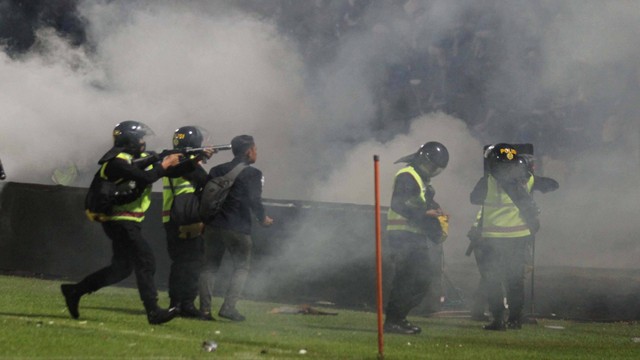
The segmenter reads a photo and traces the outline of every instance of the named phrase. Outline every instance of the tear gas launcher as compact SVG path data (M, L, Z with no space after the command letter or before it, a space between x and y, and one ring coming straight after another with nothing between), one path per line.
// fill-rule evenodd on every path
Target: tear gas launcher
M190 159L192 156L201 157L203 153L207 150L213 150L214 154L220 151L232 150L232 146L229 144L222 145L215 145L196 148L168 149L163 150L159 153L148 151L148 156L139 158L133 160L133 164L141 168L145 168L150 165L159 161L170 155L175 154L182 154L185 158Z

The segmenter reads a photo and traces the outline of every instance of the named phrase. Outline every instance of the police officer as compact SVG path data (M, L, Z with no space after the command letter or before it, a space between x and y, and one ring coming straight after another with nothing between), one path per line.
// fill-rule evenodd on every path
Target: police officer
M482 240L481 234L482 222L482 208L477 215L476 220L468 234L471 244L467 252L467 256L473 251L479 271L481 276L475 296L474 302L471 312L471 320L486 321L488 317L484 316L485 306L487 302L486 269L487 261L485 254L487 247L481 246ZM557 190L559 186L558 182L551 178L537 175L535 172L535 159L533 155L529 154L518 154L516 160L520 168L515 171L523 175L523 182L531 176L533 177L533 185L531 189L532 194L536 190L544 193ZM526 253L525 262L525 269L533 269L533 244L535 240L534 235L526 240L525 253ZM481 201L480 197L486 196L486 179L478 182L474 191L474 196L477 201ZM491 157L494 163L499 160L492 155L492 151L485 151L485 158L487 162ZM513 319L511 328L519 328L517 320ZM493 150L496 146L490 146Z
M447 224L447 217L441 207L434 199L435 191L430 183L431 179L445 169L449 160L448 149L440 142L427 142L415 153L399 159L396 163L408 163L405 167L398 171L395 177L391 204L387 219L387 232L388 244L391 250L391 259L395 269L390 296L386 307L384 328L384 332L404 334L417 334L421 332L421 328L410 323L406 318L409 312L421 302L429 287L435 267L431 265L429 259L433 257L432 252L442 251L438 246L446 238Z
M179 155L170 155L154 166L145 166L144 170L132 164L134 160L145 156L146 145L144 136L154 134L149 127L141 122L128 120L117 124L113 132L114 145L99 161L100 168L99 175L110 181L121 183L132 182L135 199L123 205L115 205L111 214L101 219L103 229L112 242L112 255L111 264L89 275L77 284L62 284L61 289L70 315L74 318L79 318L78 306L82 296L96 291L106 286L121 282L134 271L140 297L146 310L149 324L160 324L171 320L176 314L174 309L159 309L157 289L154 282L155 266L155 258L149 243L142 237L141 224L150 205L151 184L165 175L167 169L178 164Z
M489 165L488 174L479 180L470 196L472 204L483 205L480 248L482 252L489 310L494 320L483 328L489 330L521 329L522 313L524 302L524 270L527 246L540 227L538 218L539 210L531 196L534 183L534 178L524 165L523 158L519 156L515 148L509 144L501 143L487 148L485 155ZM509 316L505 325L504 316L505 312L503 286L506 291L506 297L509 310Z
M181 198L188 202L188 197L193 197L196 192L203 187L207 180L207 173L198 163L194 168L186 171L173 171L163 178L163 209L162 218L167 236L167 247L171 262L169 281L169 295L172 307L176 307L180 316L191 318L200 318L200 312L194 305L194 301L198 294L198 280L203 261L203 241L202 234L204 226L199 220L189 224L181 224L171 216L174 200ZM204 130L195 126L182 126L174 132L172 141L174 149L201 148L205 132ZM204 149L202 155L192 155L192 159L199 156L203 160L211 157L213 150ZM175 172L182 176L174 176ZM207 320L214 320L211 316Z

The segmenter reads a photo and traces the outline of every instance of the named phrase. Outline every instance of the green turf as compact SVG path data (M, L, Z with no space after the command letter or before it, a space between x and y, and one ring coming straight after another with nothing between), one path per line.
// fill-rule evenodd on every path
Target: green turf
M374 313L316 307L322 310L338 312L337 316L271 314L269 310L283 305L278 304L241 301L238 307L247 317L247 322L235 323L225 321L207 322L179 318L160 326L148 325L136 289L109 287L82 299L79 321L69 317L59 290L60 282L0 275L0 358L59 358L95 359L118 358L190 359L195 358L222 359L377 359L377 321ZM385 334L385 359L640 359L640 326L634 323L580 323L556 320L541 320L538 325L526 325L521 331L488 332L481 329L482 324L465 319L413 317L411 321L423 327L423 334L409 336ZM209 339L218 343L218 350L212 353L202 350L202 343ZM161 293L161 303L167 305L167 294ZM215 299L214 305L219 305L221 299ZM307 354L299 354L303 348Z

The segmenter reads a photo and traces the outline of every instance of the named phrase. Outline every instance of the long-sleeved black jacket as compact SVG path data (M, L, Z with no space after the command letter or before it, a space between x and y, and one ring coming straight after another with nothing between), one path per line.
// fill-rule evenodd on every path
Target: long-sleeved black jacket
M155 166L149 170L145 170L129 163L126 160L115 157L122 152L122 149L114 147L110 150L100 159L99 164L103 164L108 161L105 170L105 174L110 181L116 181L120 179L126 182L129 181L134 181L137 187L143 188L164 176L166 172L161 166Z
M246 234L251 234L251 227L253 218L252 213L258 221L262 222L265 218L265 211L262 202L262 192L263 176L261 171L248 165L236 178L225 201L222 206L220 213L214 218L209 225ZM215 166L210 170L209 175L211 178L225 175L243 160L235 157L232 161Z
M208 175L205 169L200 165L199 165L197 160L192 159L181 161L177 166L171 167L166 170L165 176L170 178L174 178L183 177L187 180L197 189L201 189L205 184L208 178Z

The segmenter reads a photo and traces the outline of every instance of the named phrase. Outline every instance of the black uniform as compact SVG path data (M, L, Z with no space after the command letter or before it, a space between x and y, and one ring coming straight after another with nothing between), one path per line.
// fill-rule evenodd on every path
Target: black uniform
M169 295L172 307L177 307L182 316L197 316L193 303L198 294L198 286L199 276L202 268L204 251L203 238L199 232L195 231L188 235L181 235L179 225L171 219L164 224L167 236L167 248L171 263L169 278ZM170 178L182 177L189 181L197 191L203 187L207 180L207 173L203 168L192 161L187 161L183 164L179 164L175 169L169 169L166 176ZM193 224L197 228L199 224Z
M419 198L422 190L412 175L408 173L402 173L396 176L391 203L391 209L406 218L411 223L424 229L424 234L418 234L413 232L392 230L387 232L388 243L391 253L391 259L395 269L391 290L385 312L387 324L401 324L406 321L406 317L413 308L420 304L434 279L441 276L442 264L442 246L439 241L431 241L442 238L442 229L437 219L425 215L426 211L440 208L439 204L434 201L435 191L431 185L427 185L425 193L426 203L414 201ZM429 178L424 175L420 175L424 182L429 184Z
M503 182L500 185L518 207L521 215L529 225L532 235L519 238L486 238L479 241L474 250L481 278L476 295L476 300L474 304L473 314L481 320L485 302L489 303L490 309L494 316L501 317L504 311L503 300L503 281L506 288L509 307L509 313L508 326L516 329L520 327L524 302L524 287L525 265L533 266L531 249L535 238L534 234L539 228L538 209L529 192L521 185L529 179L520 179L515 181ZM528 174L535 178L530 192L537 191L544 193L556 190L558 186L558 182L551 178ZM476 184L470 196L472 204L480 205L484 203L487 193L487 177L482 177ZM480 220L480 228L483 220Z
M155 257L149 244L141 235L141 222L122 220L112 220L101 223L106 234L112 241L113 254L110 265L91 274L75 285L63 285L63 290L70 312L74 318L78 318L77 307L79 300L82 295L94 292L106 286L120 282L134 272L140 296L151 322L160 309L157 304L158 296L154 280L155 268ZM107 163L105 170L106 177L111 181L122 179L135 182L139 197L143 195L144 189L166 174L162 167L158 166L146 171L130 164L126 160L115 157L123 150L118 148L113 148L100 160L99 164Z

